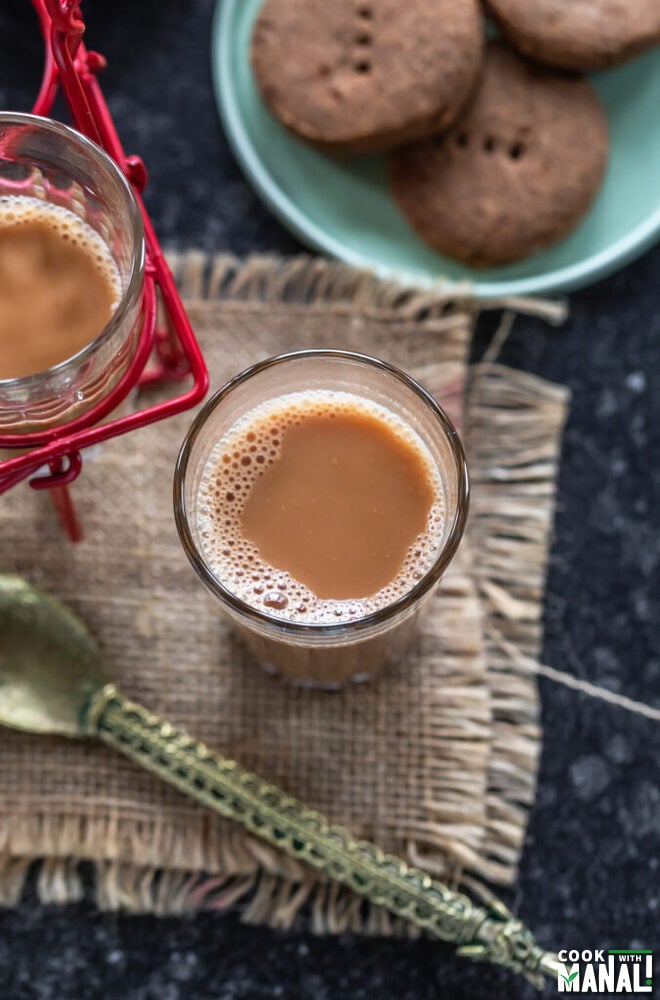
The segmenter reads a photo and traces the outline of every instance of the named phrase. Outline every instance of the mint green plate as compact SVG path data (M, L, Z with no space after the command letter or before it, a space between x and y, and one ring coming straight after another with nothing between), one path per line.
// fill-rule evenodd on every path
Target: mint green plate
M248 55L252 25L262 0L220 0L216 9L212 41L212 63L216 97L228 139L251 184L281 221L306 244L347 262L419 284L428 284L439 278L471 282L477 296L523 295L570 290L586 285L618 269L648 248L660 235L660 50L655 50L621 68L596 75L593 80L606 109L611 132L611 154L605 181L588 215L568 238L520 263L496 269L475 270L448 259L425 246L411 230L389 194L383 158L366 158L338 161L314 151L290 135L268 114L255 86Z

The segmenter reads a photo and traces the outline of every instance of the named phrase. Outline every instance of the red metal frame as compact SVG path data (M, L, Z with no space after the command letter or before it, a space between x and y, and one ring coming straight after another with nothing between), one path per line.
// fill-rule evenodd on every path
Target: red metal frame
M73 541L81 536L66 486L78 476L82 465L80 450L168 417L200 402L208 390L208 372L141 197L147 182L147 171L139 157L125 154L95 74L106 66L102 55L86 49L82 42L84 26L79 4L70 0L31 0L38 16L45 44L45 65L40 89L32 112L48 117L59 89L67 101L75 127L103 148L114 159L131 184L143 216L146 250L142 329L135 359L119 383L96 407L71 422L37 434L13 435L0 433L0 448L30 449L24 453L0 462L0 494L47 465L51 472L34 477L29 484L36 489L54 489L53 498L58 514ZM124 399L133 387L165 379L181 380L192 376L193 385L181 394L128 415L99 424ZM165 320L162 329L156 324L159 298Z

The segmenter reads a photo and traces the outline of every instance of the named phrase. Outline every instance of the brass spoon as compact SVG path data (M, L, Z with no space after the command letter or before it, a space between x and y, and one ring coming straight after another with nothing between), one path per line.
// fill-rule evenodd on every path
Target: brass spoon
M541 989L544 974L556 976L557 958L539 947L530 932L497 900L481 906L395 857L384 855L375 845L353 839L347 830L331 825L320 815L146 710L125 698L102 674L100 650L86 627L56 600L41 593L18 577L0 575L0 723L30 732L97 737L216 812L244 825L250 832L361 895L440 938L459 944L458 953L475 960L490 961L523 974Z

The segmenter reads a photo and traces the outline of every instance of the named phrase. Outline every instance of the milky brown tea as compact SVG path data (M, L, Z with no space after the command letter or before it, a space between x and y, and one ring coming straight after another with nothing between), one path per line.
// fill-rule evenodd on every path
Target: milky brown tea
M261 404L244 415L218 442L208 458L199 486L198 527L205 558L212 570L238 598L273 617L299 624L328 625L351 622L384 608L409 592L435 561L442 536L445 503L442 477L424 442L403 420L380 404L346 392L316 390L290 394ZM351 669L355 667L354 655L345 649Z
M121 283L117 267L106 244L96 231L70 210L32 197L7 196L0 198L0 379L14 379L43 372L74 356L98 336L109 321L121 297Z

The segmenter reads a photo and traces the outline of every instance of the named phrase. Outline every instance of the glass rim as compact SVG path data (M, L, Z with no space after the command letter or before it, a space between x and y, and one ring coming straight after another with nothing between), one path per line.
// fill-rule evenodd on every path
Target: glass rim
M469 506L469 477L464 449L458 433L451 420L432 395L410 376L395 366L368 355L344 350L310 349L281 354L258 362L237 375L211 396L198 413L184 438L175 467L173 490L175 522L181 543L192 566L208 589L236 614L248 621L270 628L276 626L292 638L340 638L381 625L414 607L439 581L455 553L464 532ZM234 391L256 375L280 365L313 358L330 358L356 362L376 369L393 377L411 391L431 411L443 430L455 465L457 485L456 509L445 541L431 566L417 583L401 597L368 614L352 620L335 624L298 623L275 617L256 608L240 598L222 584L207 563L192 534L185 498L185 486L192 450L202 429L215 411Z
M0 379L0 391L29 389L42 383L44 379L64 374L70 369L76 368L108 341L121 326L127 313L140 293L144 278L146 251L144 225L141 211L134 193L127 179L117 164L101 147L77 130L53 119L27 113L0 111L0 127L11 124L38 127L68 142L72 142L98 162L107 172L125 197L134 244L130 276L118 305L108 322L96 337L77 352L52 367L24 376Z

